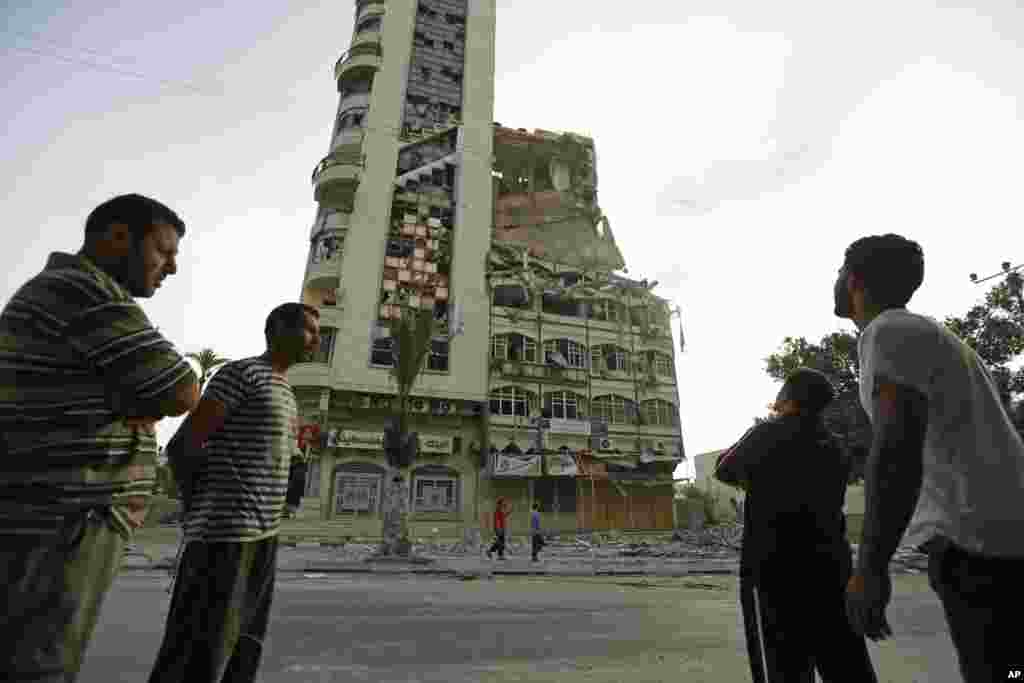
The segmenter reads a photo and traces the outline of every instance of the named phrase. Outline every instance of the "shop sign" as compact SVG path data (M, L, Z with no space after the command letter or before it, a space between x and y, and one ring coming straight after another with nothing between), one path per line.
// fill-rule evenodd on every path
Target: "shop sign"
M553 434L563 434L590 435L591 431L591 421L567 419L550 419L550 426L547 430Z
M341 448L365 450L383 450L384 432L369 432L353 430L343 430L333 429L328 432L327 441L327 448ZM426 434L419 434L419 452L426 454L450 454L453 449L453 437L449 436Z
M549 476L576 476L578 472L578 468L575 460L571 453L566 450L555 454L545 456L546 471Z
M495 457L493 477L537 477L541 476L542 455L538 454L496 453Z
M427 454L451 454L453 450L453 437L449 436L429 435L420 434L419 439L419 452Z

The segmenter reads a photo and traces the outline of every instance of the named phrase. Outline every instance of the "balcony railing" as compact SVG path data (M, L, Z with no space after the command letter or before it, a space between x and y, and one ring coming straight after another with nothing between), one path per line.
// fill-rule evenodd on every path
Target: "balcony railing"
M353 166L361 168L365 167L365 163L366 155L360 152L353 152L337 150L323 159L315 168L311 177L311 181L315 183L318 177L325 171L333 167L342 165Z
M383 54L380 37L365 39L354 45L340 56L335 65L335 79L340 79L350 62L354 65L358 62L363 66L374 69L378 68ZM359 60L362 57L369 57L370 59Z
M587 370L583 368L563 368L546 364L512 361L495 361L495 365L503 377L516 377L528 380L549 383L572 384L584 386L587 384Z

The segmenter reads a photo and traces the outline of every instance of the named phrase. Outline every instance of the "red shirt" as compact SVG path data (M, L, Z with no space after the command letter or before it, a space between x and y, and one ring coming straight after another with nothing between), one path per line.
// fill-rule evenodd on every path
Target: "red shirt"
M503 510L496 510L494 514L494 529L505 529L506 517L506 512Z

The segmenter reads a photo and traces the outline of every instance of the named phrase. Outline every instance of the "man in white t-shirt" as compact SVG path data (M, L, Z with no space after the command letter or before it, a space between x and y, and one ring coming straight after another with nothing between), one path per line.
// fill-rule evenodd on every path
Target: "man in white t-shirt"
M892 592L888 564L899 543L920 545L929 552L929 580L942 602L965 682L1005 680L1010 669L1024 666L1024 652L1020 645L1020 621L1024 612L1024 591L1019 584L1024 574L1024 445L1002 404L996 385L976 353L940 322L905 310L906 305L923 280L923 253L919 244L894 234L861 238L848 247L835 287L835 315L853 320L861 330L858 347L861 401L874 426L873 446L867 462L864 528L856 568L847 589L848 613L855 629L876 640L891 635L884 613Z

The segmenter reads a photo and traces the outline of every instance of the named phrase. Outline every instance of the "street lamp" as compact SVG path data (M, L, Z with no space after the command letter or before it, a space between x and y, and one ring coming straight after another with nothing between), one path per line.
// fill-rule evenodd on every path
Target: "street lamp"
M972 283L979 284L1000 277L1005 277L1011 294L1016 297L1021 307L1022 314L1024 311L1024 279L1020 272L1024 267L1024 263L1015 266L1011 266L1011 262L1006 261L1001 264L1001 271L981 279L979 279L976 273L971 273L969 276Z

